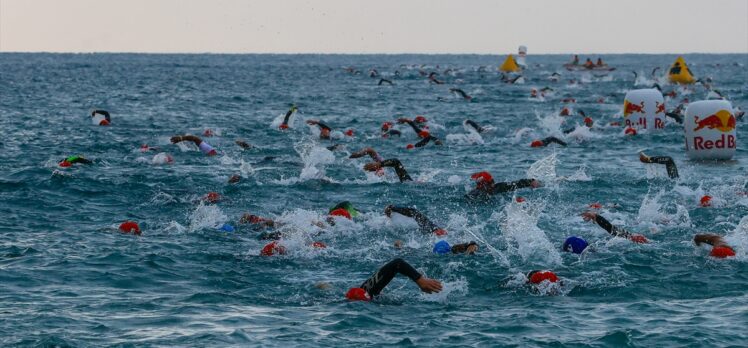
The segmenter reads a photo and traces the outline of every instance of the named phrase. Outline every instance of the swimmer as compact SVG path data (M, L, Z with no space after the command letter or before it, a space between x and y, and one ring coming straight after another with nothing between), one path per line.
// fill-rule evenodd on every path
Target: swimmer
M417 271L409 264L401 258L396 258L382 267L357 288L350 288L345 297L351 300L362 300L367 301L380 294L383 289L390 283L397 273L405 275L418 285L421 290L426 293L439 293L442 289L442 284L437 280L427 278Z
M594 212L587 211L589 212L585 212L581 215L584 221L594 221L601 227L607 231L607 232L615 237L619 237L628 239L633 242L642 244L649 243L648 239L642 235L638 234L633 234L618 226L612 225L608 220Z
M515 84L518 81L524 77L521 75L515 77L510 79L509 77L502 73L501 77L501 81L505 83L511 84Z
M91 115L92 121L95 124L99 125L103 125L105 126L110 124L111 120L109 112L108 112L104 110L99 110L97 109L92 111Z
M230 184L234 184L240 182L242 178L241 176L237 174L233 174L230 178L229 176L228 183Z
M383 162L384 160L374 149L370 147L367 147L359 151L353 153L348 157L352 159L353 159L362 157L367 155L371 157L375 162Z
M372 78L380 77L379 76L379 74L377 70L372 68L369 72L369 76Z
M576 55L573 55L573 58L571 62L569 63L573 65L578 65L579 63L579 59L578 55L574 54Z
M684 108L685 108L684 104L679 104L676 108L669 112L664 113L666 116L674 119L677 123L682 124L684 119Z
M648 163L665 164L668 175L671 179L675 179L679 177L678 171L675 163L671 157L667 156L662 156L652 157L648 156L642 152L639 152L641 163Z
M378 83L379 86L380 84L380 86L384 83L386 83L390 85L393 85L393 82L392 81L387 79L381 78Z
M87 159L82 156L74 155L73 156L69 156L57 163L61 167L69 167L76 163L85 164L93 164L93 161Z
M712 249L709 255L718 258L722 258L731 257L735 256L735 252L733 248L725 242L721 236L713 234L698 234L694 236L694 243L699 246L704 243L711 245Z
M597 61L595 65L598 67L603 67L608 65L604 63L603 63L602 59L599 57L597 60Z
M549 76L549 80L552 82L558 82L560 80L561 76L559 73L555 72Z
M384 138L390 137L391 136L395 136L399 137L401 136L401 132L400 131L393 128L394 124L393 123L388 121L389 122L384 122L381 127L382 135L380 135Z
M181 135L179 136L175 136L171 137L170 141L175 144L184 141L190 141L194 143L200 150L200 151L209 156L217 155L217 151L206 142L200 138L196 136L192 135Z
M541 140L535 140L531 143L531 147L545 147L552 143L555 143L565 147L568 144L555 137L551 136L545 138Z
M444 82L437 79L436 77L437 73L435 72L431 72L428 76L429 82L431 83L440 84L444 84Z
M279 127L279 129L284 130L289 128L288 123L291 116L294 112L298 111L298 109L295 104L292 104L290 108L285 115L283 121Z
M241 140L236 140L235 143L236 144L242 148L244 150L251 149L252 147L252 145L251 145L245 141L240 139Z
M523 179L512 182L503 182L495 183L493 178L490 173L483 171L471 175L471 179L476 180L476 188L466 194L466 198L469 199L486 198L493 195L514 191L523 188L537 188L542 186L541 182L535 179Z
M477 243L473 241L471 241L467 243L456 244L451 246L450 251L454 254L459 254L474 255L479 249L479 247Z
M416 120L417 122L422 124L426 122L426 119L422 116L418 116L415 120L411 120L407 118L400 118L396 121L401 124L405 123L409 124L414 131L422 140L415 144L415 147L420 147L425 146L428 142L433 141L435 145L442 145L441 140L431 135L429 132L422 129L416 124Z
M320 139L330 139L331 128L325 124L319 121L313 120L307 120L306 123L310 125L317 125L320 129Z
M333 213L337 211L342 210L346 212L351 219L358 216L359 212L355 209L350 201L344 201L342 202L341 202L329 209L329 213L330 215L334 215Z
M407 217L413 218L419 226L419 230L424 234L433 233L438 236L441 236L447 234L447 231L439 227L431 221L424 215L420 212L414 208L403 207L399 206L389 205L384 210L386 216L391 218L392 211Z
M594 64L589 57L588 59L587 57L586 61L583 66L588 69L590 69L594 68Z
M463 125L468 126L470 126L475 132L480 133L482 133L486 130L473 121L469 119L468 119L464 121Z
M472 97L466 94L463 90L456 88L450 88L450 92L460 95L463 99L470 101L472 100Z

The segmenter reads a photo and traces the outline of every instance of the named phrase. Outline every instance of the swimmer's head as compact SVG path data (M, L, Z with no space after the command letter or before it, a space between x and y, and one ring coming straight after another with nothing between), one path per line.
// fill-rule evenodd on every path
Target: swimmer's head
M562 248L563 251L570 252L577 254L581 254L588 246L588 243L584 239L575 236L571 236L564 241Z
M279 129L281 130L285 130L289 128L288 124L284 123L280 125L279 124Z
M433 252L439 254L446 254L450 252L451 252L451 248L447 241L442 240L436 243L435 244L433 248Z
M439 229L434 230L433 233L437 236L442 236L447 235L447 231L444 229L439 228Z
M543 142L539 140L534 140L531 144L530 146L533 147L541 147L543 146Z
M327 247L325 243L318 241L316 241L312 243L312 247L320 249L323 249Z
M425 130L421 130L418 134L419 137L422 138L427 138L431 135L430 134L429 132Z
M131 233L136 235L140 235L141 231L139 226L136 222L132 221L123 221L125 222L121 223L118 229L122 232L125 233Z
M210 203L216 203L220 201L221 200L221 196L219 193L215 192L208 192L203 198L204 201Z
M626 128L625 133L626 135L630 135L633 136L637 135L637 132L635 128L629 127L630 128Z
M275 241L269 243L264 246L260 253L263 256L271 256L277 254L278 254L282 255L286 253L286 251L285 247L279 244Z
M630 235L628 239L635 243L641 244L645 244L649 243L649 241L645 236L637 234Z
M711 203L712 197L708 195L704 195L700 200L700 205L703 207L707 207L711 206Z
M352 217L350 213L346 210L342 208L338 208L330 212L329 213L330 216L339 216L344 217L350 220L352 219Z
M350 215L351 217L355 217L359 215L359 212L355 209L350 201L344 201L331 208L330 211L331 212L337 209L343 209L347 211Z
M414 122L419 123L426 123L427 121L427 119L423 116L419 115L415 117Z
M346 130L344 134L347 136L352 137L354 136L354 132L353 129L350 129Z
M250 214L244 214L246 215L242 216L241 221L242 222L253 224L260 223L266 221L266 220L256 215Z
M735 257L735 253L733 249L729 247L725 246L714 246L710 252L710 256L717 258Z
M409 149L413 149L416 147L412 144L408 144L406 147L406 149L411 150Z
M355 301L369 301L371 300L371 296L362 288L350 288L346 294L345 296L348 300Z
M556 274L550 271L532 271L527 274L528 281L533 284L539 284L546 280L552 283L558 282L558 278Z
M477 184L477 188L482 189L489 188L493 185L494 181L494 180L489 172L485 171L480 171L482 172L475 173L471 175L471 179L475 180Z
M381 130L386 132L387 131L393 127L393 123L391 122L384 122L381 127Z
M585 116L584 123L587 127L592 127L594 123L591 117L586 117Z

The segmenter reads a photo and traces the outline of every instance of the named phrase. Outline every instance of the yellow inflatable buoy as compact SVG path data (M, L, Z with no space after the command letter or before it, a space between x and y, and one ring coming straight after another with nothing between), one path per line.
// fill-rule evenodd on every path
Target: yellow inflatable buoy
M669 81L674 83L685 84L691 84L695 82L693 75L690 70L686 64L685 60L679 56L670 68L668 74Z
M519 72L522 70L521 69L515 60L513 56L513 55L509 54L506 59L500 67L499 70L503 72Z

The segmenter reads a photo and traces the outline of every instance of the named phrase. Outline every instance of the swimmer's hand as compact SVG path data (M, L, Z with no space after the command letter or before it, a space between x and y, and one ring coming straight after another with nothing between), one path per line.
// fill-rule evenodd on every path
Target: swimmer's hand
M589 212L589 211L581 214L582 217L584 221L591 221L596 219L597 214L593 212Z
M416 282L422 291L428 293L439 293L442 289L442 284L437 280L431 279L423 276L416 281Z
M640 161L643 163L648 163L650 162L650 158L642 152L639 153L640 157Z

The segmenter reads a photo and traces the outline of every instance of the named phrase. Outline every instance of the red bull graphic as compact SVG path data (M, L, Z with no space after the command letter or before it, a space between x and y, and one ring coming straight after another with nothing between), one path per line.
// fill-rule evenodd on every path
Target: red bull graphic
M665 113L665 104L663 103L656 102L656 114L663 113Z
M736 125L736 119L729 111L725 110L720 110L716 113L700 119L699 116L694 116L696 126L693 131L698 131L705 128L710 129L716 129L722 132L729 132L735 129Z
M629 100L624 100L624 117L626 117L631 114L635 113L645 113L644 108L644 101L641 101L640 104L634 104L628 101Z

